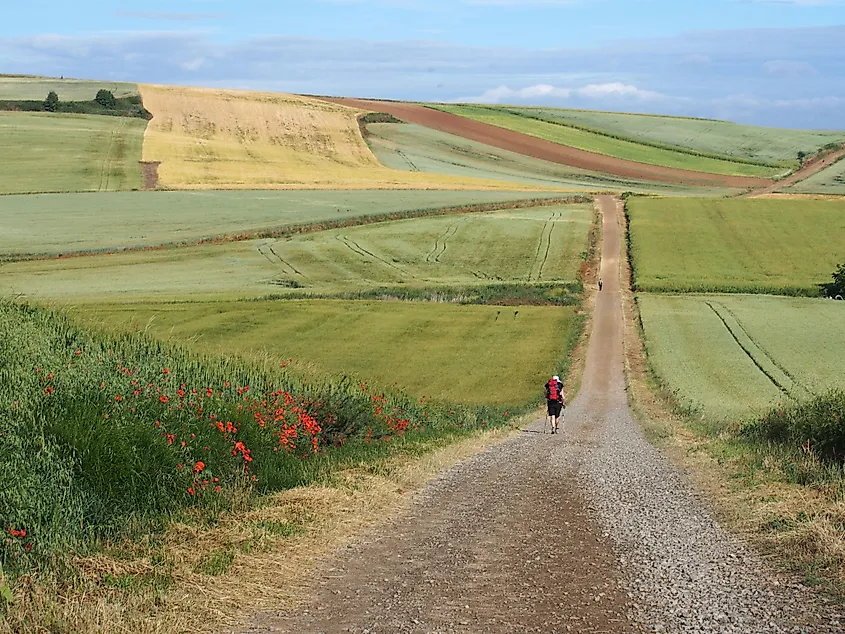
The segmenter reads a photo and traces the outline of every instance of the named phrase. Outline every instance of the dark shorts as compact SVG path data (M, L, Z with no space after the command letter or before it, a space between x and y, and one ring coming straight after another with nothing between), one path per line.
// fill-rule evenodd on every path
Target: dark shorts
M558 417L561 415L562 409L562 403L558 401L547 400L548 415Z

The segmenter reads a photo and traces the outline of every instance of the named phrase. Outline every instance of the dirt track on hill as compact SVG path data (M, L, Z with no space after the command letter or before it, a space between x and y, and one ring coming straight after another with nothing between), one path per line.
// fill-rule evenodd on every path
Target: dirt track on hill
M750 197L761 196L771 194L778 192L783 193L790 193L786 189L804 180L834 164L845 156L845 146L837 150L822 156L821 158L809 161L801 168L786 178L762 189L756 189L748 193L743 197Z
M651 165L603 155L562 145L488 124L478 122L456 115L409 103L379 101L345 98L323 98L323 100L363 110L388 113L404 121L420 125L513 152L556 163L596 172L643 180L700 186L732 187L742 189L767 187L773 183L772 179L721 175Z
M324 564L306 605L291 612L256 614L246 632L390 634L394 633L617 633L638 632L743 634L750 632L841 633L845 618L819 606L805 588L771 569L737 540L723 531L683 478L644 438L629 413L623 365L624 312L620 281L620 260L623 232L622 208L613 198L603 197L602 291L597 294L583 380L577 399L567 408L563 434L546 436L542 418L523 429L522 433L447 470L413 498L408 509Z

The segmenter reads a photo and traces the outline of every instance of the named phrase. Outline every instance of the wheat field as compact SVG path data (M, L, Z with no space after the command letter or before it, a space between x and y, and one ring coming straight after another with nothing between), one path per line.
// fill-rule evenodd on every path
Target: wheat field
M381 165L369 149L360 132L357 119L361 111L305 97L285 94L144 85L141 90L145 106L154 116L144 137L143 161L159 162L159 185L168 189L313 188L373 189L547 189L540 187L474 178L408 172L389 169Z

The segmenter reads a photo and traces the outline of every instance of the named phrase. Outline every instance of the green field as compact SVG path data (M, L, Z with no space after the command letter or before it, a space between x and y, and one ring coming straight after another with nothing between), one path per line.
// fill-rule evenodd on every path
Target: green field
M679 402L713 419L735 420L760 414L782 402L802 400L830 389L845 387L845 348L842 337L845 320L845 303L822 299L772 297L768 296L664 296L644 294L638 297L650 365L665 386L674 392Z
M830 282L830 276L845 255L845 201L756 199L751 200L699 199L659 199L633 198L626 201L630 220L630 236L636 289L640 291L676 292L738 292L818 295L818 284Z
M351 227L273 239L266 239L104 255L3 263L0 294L22 294L40 299L153 298L208 295L223 296L252 296L293 291L326 294L391 286L424 287L448 285L474 285L504 282L575 282L594 215L590 203L471 214L436 216Z
M475 177L545 186L564 187L588 191L631 191L656 193L717 196L731 194L734 190L714 190L648 182L589 172L507 151L421 126L410 124L376 123L367 125L367 142L381 163L393 169L435 173L466 177Z
M783 191L790 193L827 194L838 195L845 195L845 160L839 160L838 162Z
M139 163L146 121L132 118L40 113L0 112L0 194L46 192L110 191L138 188L143 184ZM0 209L0 217L5 216L11 200L7 198Z
M50 91L56 91L61 101L84 101L93 100L99 90L103 89L111 91L115 97L124 97L139 94L137 83L115 82L73 79L63 79L43 77L17 77L0 75L0 100L44 100Z
M503 107L504 110L550 121L566 123L628 139L633 141L678 147L698 152L769 163L776 166L797 167L797 155L800 150L812 155L828 143L845 141L845 131L794 130L743 125L726 121L677 117L548 108L518 107Z
M462 105L438 105L432 107L481 122L501 127L556 143L618 158L650 164L717 174L759 177L772 177L789 170L781 168L735 162L685 153L614 138L566 126L521 116L502 108Z
M351 191L301 191L138 192L4 197L0 206L0 255L25 254L52 254L137 247L195 241L204 238L327 222L350 220L356 218L475 204L556 197L561 195L528 192L416 191L411 190Z
M449 402L499 406L521 405L536 398L548 372L560 362L574 321L573 308L529 307L463 306L401 302L350 302L326 300L282 301L182 303L155 305L103 305L84 309L83 319L132 330L138 322L156 337L179 342L192 341L192 347L214 355L242 355L286 361L291 359L318 375L350 373L363 380L386 386L396 383L417 397L432 396ZM548 332L556 333L557 341L549 341Z

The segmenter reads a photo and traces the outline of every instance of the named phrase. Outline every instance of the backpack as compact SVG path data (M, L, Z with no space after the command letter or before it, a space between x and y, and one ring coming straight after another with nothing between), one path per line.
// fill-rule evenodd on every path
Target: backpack
M548 382L547 387L548 399L554 401L560 400L560 393L559 386L558 382L553 379Z

